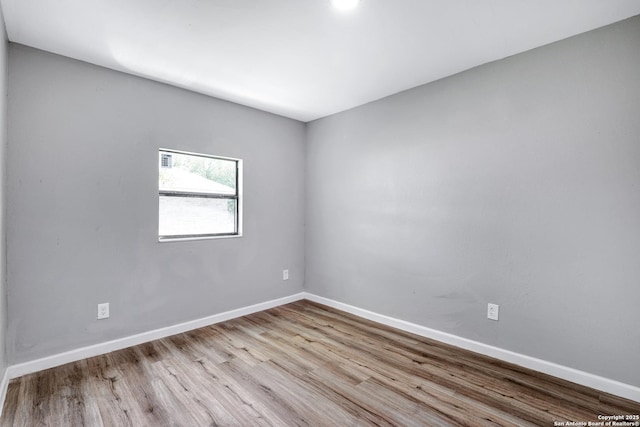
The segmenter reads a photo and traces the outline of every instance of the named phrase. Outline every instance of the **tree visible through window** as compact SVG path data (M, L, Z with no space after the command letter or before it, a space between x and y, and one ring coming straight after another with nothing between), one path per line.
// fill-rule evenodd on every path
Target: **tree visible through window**
M159 153L159 240L165 240L240 235L240 182L241 160L233 159L161 149Z

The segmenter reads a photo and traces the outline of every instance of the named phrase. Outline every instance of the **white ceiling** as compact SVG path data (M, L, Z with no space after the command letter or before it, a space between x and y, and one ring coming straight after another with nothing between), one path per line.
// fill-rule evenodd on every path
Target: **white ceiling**
M117 70L167 83L303 121L308 121L331 114L495 60L521 52L639 14L640 0L361 0L357 10L343 12L333 9L329 0L1 0L10 41L12 41Z

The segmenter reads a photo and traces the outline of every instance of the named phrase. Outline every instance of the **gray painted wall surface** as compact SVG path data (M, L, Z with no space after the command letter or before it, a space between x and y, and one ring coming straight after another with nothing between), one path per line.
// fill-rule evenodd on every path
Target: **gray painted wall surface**
M17 363L258 303L302 291L304 272L304 125L299 122L10 43L9 52L8 237L8 295L9 321L7 339L9 363ZM157 151L159 146L244 159L244 236L240 238L170 243L157 243ZM107 320L96 321L97 303L111 302L111 317ZM290 281L282 281L282 268L289 267Z
M640 386L640 179L640 17L629 20L490 64L308 124L307 132L306 287L312 293L474 340ZM500 304L500 322L486 320L487 302Z
M6 155L7 135L7 62L8 57L7 48L7 38L2 9L0 5L0 378L3 377L7 365L6 352L6 341L5 337L7 321L6 278L6 196L5 184L6 182L6 164L5 159Z

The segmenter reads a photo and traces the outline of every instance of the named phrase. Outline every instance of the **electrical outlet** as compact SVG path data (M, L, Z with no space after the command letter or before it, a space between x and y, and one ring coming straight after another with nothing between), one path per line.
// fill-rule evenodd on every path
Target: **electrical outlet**
M283 270L283 276L282 274L283 280L288 280L289 278L289 271L290 270L287 269Z
M109 303L100 303L102 304L98 304L98 311L97 318L98 320L103 319L109 318Z
M499 305L490 303L488 304L487 317L487 318L493 320L498 321L499 319Z

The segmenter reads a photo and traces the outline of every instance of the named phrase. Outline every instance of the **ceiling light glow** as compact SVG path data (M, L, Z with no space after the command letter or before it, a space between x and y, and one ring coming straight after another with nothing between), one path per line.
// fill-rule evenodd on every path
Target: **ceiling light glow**
M360 0L331 0L332 5L337 9L342 10L349 10L353 9L358 5L359 1Z

